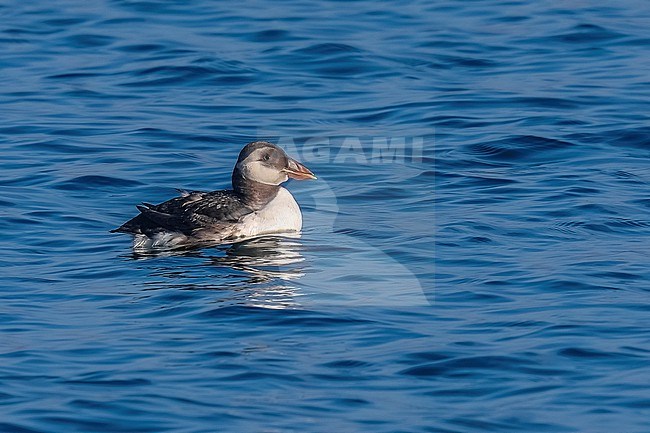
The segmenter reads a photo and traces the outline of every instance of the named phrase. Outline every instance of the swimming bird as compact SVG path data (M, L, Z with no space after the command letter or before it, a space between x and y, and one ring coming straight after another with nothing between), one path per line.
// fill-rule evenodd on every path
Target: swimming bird
M110 232L128 233L134 235L133 247L137 249L161 248L214 244L234 243L240 240L271 234L298 232L302 229L302 216L299 206L290 192L280 185L290 178L301 180L317 178L306 166L287 155L280 147L265 141L256 141L248 144L242 149L232 173L232 189L208 192L200 191L180 191L181 195L159 204L142 203L136 207L141 213Z

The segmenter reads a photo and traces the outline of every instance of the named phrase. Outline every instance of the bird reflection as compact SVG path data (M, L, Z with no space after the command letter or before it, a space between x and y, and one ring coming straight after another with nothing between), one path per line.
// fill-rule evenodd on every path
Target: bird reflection
M226 267L242 271L249 275L249 283L263 283L278 279L285 280L295 280L305 275L301 266L295 266L305 260L300 252L301 244L296 239L267 237L255 239L234 245L227 249L224 256L211 257L211 263L216 266Z
M228 246L218 246L196 250L169 250L143 253L135 252L130 257L137 260L152 258L187 257L193 260L180 268L176 262L172 265L168 262L155 260L147 263L153 277L163 277L162 281L158 278L154 281L147 282L148 290L163 290L168 289L198 291L210 290L217 291L223 296L214 297L214 302L230 305L244 305L268 308L294 308L298 306L297 299L300 295L298 287L294 286L291 282L299 279L305 275L305 259L301 253L303 246L298 235L294 237L266 237L253 239Z

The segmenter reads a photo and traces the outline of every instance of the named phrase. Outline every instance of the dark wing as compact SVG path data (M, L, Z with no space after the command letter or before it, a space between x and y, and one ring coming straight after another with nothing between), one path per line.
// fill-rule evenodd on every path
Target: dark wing
M111 232L152 235L159 232L166 231L180 232L186 235L190 235L196 230L207 227L236 222L242 217L252 212L241 200L239 196L232 191L201 192L200 191L184 192L182 196L174 198L157 205L147 203L137 206L141 213Z

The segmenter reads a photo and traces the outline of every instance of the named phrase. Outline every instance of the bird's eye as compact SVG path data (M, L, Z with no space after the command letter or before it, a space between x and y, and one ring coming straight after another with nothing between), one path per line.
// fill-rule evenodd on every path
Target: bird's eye
M270 156L269 154L265 154L263 157L264 162L265 161L269 161L270 160Z

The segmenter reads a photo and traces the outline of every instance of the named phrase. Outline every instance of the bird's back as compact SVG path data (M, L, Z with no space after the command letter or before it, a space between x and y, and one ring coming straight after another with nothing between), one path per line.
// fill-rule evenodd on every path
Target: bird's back
M197 232L210 228L214 231L237 222L242 217L252 212L243 202L240 196L230 189L221 191L205 192L200 191L184 192L180 196L156 205L147 203L137 206L141 213L113 231L153 237L162 233L178 233L187 236L197 236ZM229 233L224 233L225 237Z

